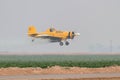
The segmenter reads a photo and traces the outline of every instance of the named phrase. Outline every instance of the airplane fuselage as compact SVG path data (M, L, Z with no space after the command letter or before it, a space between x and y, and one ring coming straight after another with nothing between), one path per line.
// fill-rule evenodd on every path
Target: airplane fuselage
M37 32L34 26L30 26L28 32L28 36L35 38L37 38L50 39L52 43L53 42L60 42L60 45L63 45L62 41L66 41L66 45L69 44L67 40L68 39L73 39L75 35L76 36L80 34L78 33L77 33L66 31L60 31L53 29L55 28L50 28L48 29L44 32Z

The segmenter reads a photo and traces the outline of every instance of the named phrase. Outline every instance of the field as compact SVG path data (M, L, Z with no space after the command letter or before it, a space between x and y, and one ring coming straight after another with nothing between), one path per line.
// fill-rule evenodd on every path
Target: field
M44 68L51 67L56 65L64 67L83 67L96 68L103 67L114 66L118 66L116 65L120 66L120 55L0 55L0 68L15 67L22 67L20 68L29 67L39 67Z

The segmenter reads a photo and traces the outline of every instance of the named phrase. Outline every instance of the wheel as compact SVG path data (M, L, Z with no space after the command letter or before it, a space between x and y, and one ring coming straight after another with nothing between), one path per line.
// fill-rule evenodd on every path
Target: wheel
M67 40L65 43L68 47L69 43Z
M32 39L32 43L34 40L35 39Z
M61 45L59 46L63 46L63 42L58 43Z

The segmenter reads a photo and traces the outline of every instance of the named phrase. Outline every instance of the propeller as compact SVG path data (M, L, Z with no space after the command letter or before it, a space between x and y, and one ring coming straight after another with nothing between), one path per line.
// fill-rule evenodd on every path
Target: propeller
M75 33L75 36L80 36L80 33Z
M81 34L79 33L75 33L73 30L72 33L72 38L73 40L75 36L79 36Z

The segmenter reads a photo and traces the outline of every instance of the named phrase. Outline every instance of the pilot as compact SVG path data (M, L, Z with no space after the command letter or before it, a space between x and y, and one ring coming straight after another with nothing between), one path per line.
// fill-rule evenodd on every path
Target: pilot
M50 32L54 32L56 30L54 28L50 28Z

